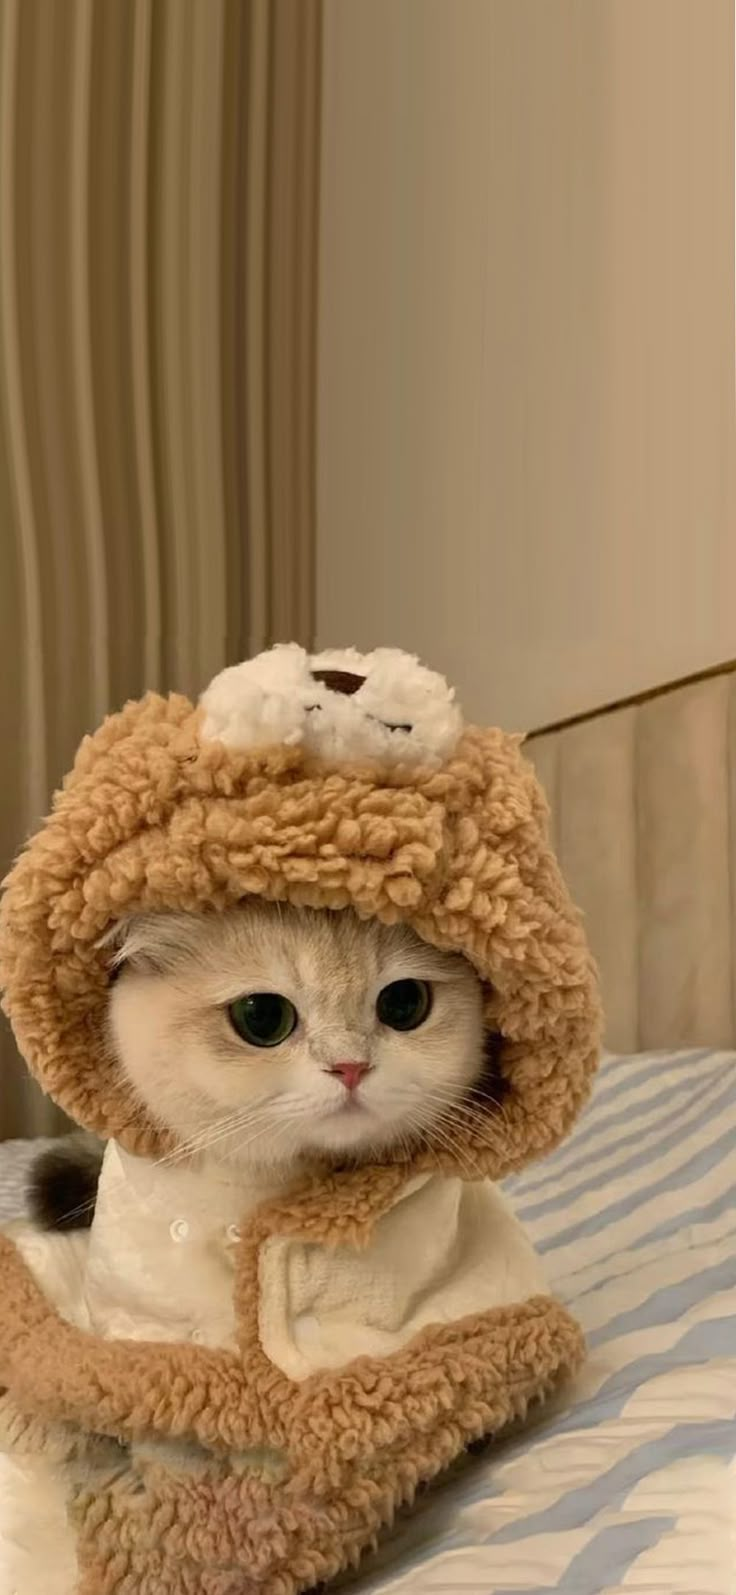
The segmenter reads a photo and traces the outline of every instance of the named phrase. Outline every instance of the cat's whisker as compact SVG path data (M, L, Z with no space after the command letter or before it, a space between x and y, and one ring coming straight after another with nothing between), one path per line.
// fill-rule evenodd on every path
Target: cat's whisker
M293 1127L294 1120L288 1116L282 1116L281 1119L274 1117L272 1128L269 1132L271 1136L271 1145L273 1146L281 1139L285 1132ZM246 1149L252 1145L253 1141L249 1141L243 1145L238 1145L237 1151L239 1155ZM252 1139L256 1141L259 1137L258 1135Z
M441 1106L462 1118L467 1127L471 1127L478 1137L486 1140L487 1144L493 1144L502 1147L505 1139L498 1121L504 1117L498 1104L498 1113L494 1102L494 1113L486 1115L483 1111L479 1111L476 1104L466 1096L460 1097L446 1090L434 1086L429 1088L423 1088L423 1096L438 1102Z
M475 1084L470 1086L465 1086L459 1090L440 1085L439 1089L444 1089L449 1096L460 1105L473 1106L479 1103L485 1103L498 1116L504 1116L507 1111L503 1095L496 1095L491 1091L484 1088L482 1084ZM431 1062L427 1063L427 1074L430 1079L434 1079L437 1067Z
M255 1129L255 1133L237 1147L238 1156L267 1133L276 1139L283 1129L289 1128L289 1120L279 1117L276 1108L266 1104L257 1111L246 1108L207 1128L155 1162L151 1166L162 1168L170 1168L211 1151L245 1129ZM120 1176L107 1181L105 1189L106 1203L114 1202L116 1197L126 1198L130 1190L127 1177ZM64 1222L70 1224L94 1211L97 1200L96 1195L87 1202L80 1204L64 1213Z
M239 1141L235 1150L239 1157L244 1151L268 1134L275 1139L278 1133L284 1126L288 1127L288 1120L279 1117L275 1110L271 1114L265 1113L262 1117L262 1121L257 1127L254 1134L244 1141ZM218 1139L216 1144L220 1145L224 1141L240 1134L243 1129L254 1129L254 1122L250 1120L229 1127Z
M439 1101L438 1105L442 1115L449 1122L454 1124L455 1129L471 1130L490 1145L494 1145L499 1148L505 1144L503 1129L493 1118L475 1109L465 1102L453 1103Z
M163 1166L171 1167L204 1155L225 1140L246 1128L253 1128L261 1118L266 1123L259 1126L259 1134L265 1129L274 1117L274 1110L268 1103L256 1110L247 1107L212 1126L199 1137L192 1137L190 1141L184 1143L172 1154L162 1161Z
M434 1129L445 1136L445 1144L451 1141L454 1157L470 1159L475 1169L480 1172L479 1168L464 1140L459 1142L459 1131L472 1129L476 1145L484 1146L497 1155L501 1155L505 1149L505 1142L503 1137L496 1134L492 1125L486 1125L476 1116L462 1110L462 1105L445 1103L440 1099L439 1112L434 1116L429 1125L430 1135ZM461 1111L461 1119L458 1123L458 1106ZM433 1093L429 1092L425 1094L432 1100Z
M243 1106L234 1111L211 1120L200 1130L193 1135L178 1142L178 1144L155 1160L154 1166L160 1168L170 1168L198 1154L206 1148L213 1136L217 1136L231 1124L245 1117L250 1117L254 1110L250 1107Z
M211 1124L169 1152L152 1161L151 1166L155 1168L172 1168L208 1150L218 1142L221 1137L235 1134L248 1123L253 1123L260 1114L266 1114L268 1103L262 1107L255 1109L249 1105ZM63 1213L64 1222L70 1225L94 1212L97 1199L96 1195ZM128 1180L124 1175L106 1181L106 1200L126 1195L129 1190Z
M429 1136L435 1136L444 1150L465 1169L471 1181L482 1176L482 1172L478 1164L471 1157L466 1148L459 1146L454 1138L445 1128L440 1119L434 1119L428 1129Z
M452 1091L434 1085L430 1087L422 1085L422 1098L435 1101L443 1107L478 1123L487 1122L489 1129L493 1130L495 1126L494 1121L496 1116L486 1115L478 1111L477 1107L464 1096Z
M432 1157L436 1165L438 1172L442 1174L442 1165L436 1149L425 1129L420 1125L417 1132L420 1144L425 1151Z
M462 1165L471 1181L475 1179L476 1175L475 1171L464 1157L458 1153L458 1149L435 1117L428 1123L418 1127L425 1147L434 1153L439 1168L443 1167L438 1152L443 1150Z
M461 1145L463 1156L472 1163L475 1168L479 1170L480 1166L478 1159L474 1154L482 1155L484 1151L491 1154L495 1159L502 1159L508 1151L508 1147L480 1138L475 1141L471 1147L464 1141L458 1143L458 1133L457 1126L453 1126L448 1132L459 1156Z

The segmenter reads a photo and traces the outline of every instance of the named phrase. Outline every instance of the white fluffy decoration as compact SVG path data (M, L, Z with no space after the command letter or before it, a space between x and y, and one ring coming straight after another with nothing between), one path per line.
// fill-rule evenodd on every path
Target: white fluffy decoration
M199 700L204 713L203 737L240 750L277 744L300 745L332 762L369 757L392 763L439 763L450 755L462 731L463 721L452 690L440 675L427 669L413 657L397 649L381 648L364 655L353 649L331 650L311 656L297 644L283 644L218 674ZM334 670L364 677L361 687L349 696L313 679L313 671Z

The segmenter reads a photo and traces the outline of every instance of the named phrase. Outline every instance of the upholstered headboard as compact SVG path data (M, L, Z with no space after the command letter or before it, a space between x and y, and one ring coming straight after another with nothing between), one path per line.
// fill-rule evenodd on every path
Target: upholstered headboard
M731 666L721 672L528 739L527 748L549 797L555 846L573 894L586 915L589 935L600 966L607 1017L607 1045L614 1050L628 1051L696 1045L733 1047L736 1042L736 672Z

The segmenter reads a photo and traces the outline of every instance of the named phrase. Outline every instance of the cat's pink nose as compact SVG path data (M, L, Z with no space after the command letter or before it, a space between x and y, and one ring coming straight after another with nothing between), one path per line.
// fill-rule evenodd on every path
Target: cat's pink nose
M358 1086L363 1078L369 1071L370 1065L366 1062L346 1061L337 1063L330 1068L329 1072L341 1079L347 1090L354 1091Z

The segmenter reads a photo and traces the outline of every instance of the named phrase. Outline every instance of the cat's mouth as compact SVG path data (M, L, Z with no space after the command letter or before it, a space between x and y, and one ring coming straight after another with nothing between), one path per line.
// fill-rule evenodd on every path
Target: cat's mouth
M358 1149L372 1142L378 1130L380 1121L371 1107L358 1092L351 1092L343 1101L324 1107L315 1120L311 1139L314 1145L331 1154L355 1154Z
M367 1114L370 1110L364 1100L356 1092L345 1096L344 1100L336 1106L328 1110L327 1118L341 1118Z

